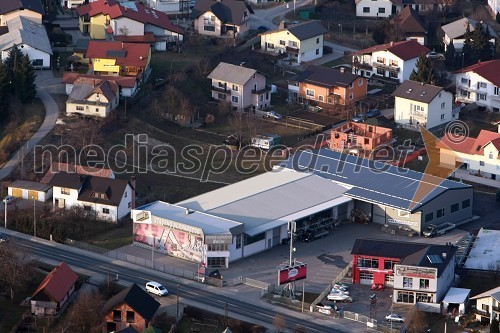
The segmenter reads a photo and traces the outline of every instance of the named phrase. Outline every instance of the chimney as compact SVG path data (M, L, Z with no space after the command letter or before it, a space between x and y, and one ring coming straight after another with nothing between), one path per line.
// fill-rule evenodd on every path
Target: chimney
M391 48L394 44L394 42L392 40L390 43Z
M122 51L124 48L124 43L122 41L121 45Z
M130 180L130 184L132 188L131 203L131 209L135 209L136 205L136 178L135 176L131 176Z
M444 251L442 254L443 259L446 259L447 255L446 251L445 253Z
M282 21L279 23L279 27L278 27L280 30L288 28L287 27L287 25L286 21L282 20L284 21Z
M344 73L345 72L345 68L343 67L341 67L340 70L341 73Z

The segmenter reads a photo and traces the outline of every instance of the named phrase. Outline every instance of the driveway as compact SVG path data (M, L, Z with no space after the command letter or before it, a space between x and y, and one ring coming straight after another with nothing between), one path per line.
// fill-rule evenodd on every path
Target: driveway
M260 26L265 26L273 30L277 29L279 22L284 19L285 15L290 12L294 10L294 2L295 4L295 10L306 5L310 4L313 0L296 0L296 1L280 4L274 7L262 9L255 9L254 14L250 17L249 21L251 29L256 29ZM276 18L276 21L273 20Z

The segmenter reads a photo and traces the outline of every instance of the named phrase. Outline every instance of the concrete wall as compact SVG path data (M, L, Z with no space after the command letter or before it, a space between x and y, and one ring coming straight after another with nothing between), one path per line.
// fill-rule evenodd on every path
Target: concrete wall
M107 16L100 14L101 15L97 15L90 18L90 22L89 31L91 39L105 39L105 24L108 18Z

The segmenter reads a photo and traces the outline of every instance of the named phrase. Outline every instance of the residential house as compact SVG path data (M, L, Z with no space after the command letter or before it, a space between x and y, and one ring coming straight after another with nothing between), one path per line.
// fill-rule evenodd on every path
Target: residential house
M458 102L469 103L475 103L480 106L485 108L490 111L496 112L500 112L500 74L500 59L478 63L462 69L456 72L456 99Z
M69 9L73 9L85 3L85 0L60 0L60 3L61 7Z
M207 77L212 80L212 98L222 101L226 101L230 103L233 109L238 110L246 110L250 109L255 110L265 109L270 106L271 98L271 87L266 84L266 76L256 70L227 63L221 62L217 66Z
M411 6L407 6L398 14L390 21L392 25L397 34L407 40L414 40L418 41L421 45L426 45L427 41L427 33L426 24L422 20L418 14Z
M141 81L146 80L150 73L151 47L146 44L125 43L114 41L97 41L91 40L88 45L87 56L90 60L90 65L94 74L103 75L128 76L136 77Z
M82 175L88 175L108 178L115 179L115 173L110 169L102 167L94 167L79 165L71 164L60 162L52 162L51 165L43 177L40 182L47 184L51 181L55 174L59 172L74 173Z
M180 0L171 0L167 1L163 0L148 0L148 4L152 9L169 14L176 14L189 13L189 2Z
M355 0L356 8L356 16L359 17L385 18L396 14L401 11L402 7L402 0Z
M296 83L289 85L289 89L297 95L296 97L302 102L315 101L323 104L342 105L346 106L355 105L356 102L366 97L367 93L367 79L346 71L342 68L339 70L318 66L309 66L298 78Z
M111 39L115 36L143 36L151 32L155 38L155 42L154 47L156 51L166 51L168 43L175 43L179 41L183 41L183 30L179 27L172 24L166 13L149 8L138 2L129 1L125 2L118 2L114 0L97 0L81 6L77 10L79 17L79 25L81 33L88 33L92 39Z
M416 11L421 14L425 15L432 12L438 12L442 11L447 8L451 4L449 0L402 0L403 4L403 7L410 6Z
M74 82L72 90L66 102L66 115L76 114L80 114L88 116L93 116L105 118L109 116L112 111L119 105L119 86L113 81L89 79L81 77Z
M96 218L112 222L117 222L121 219L128 216L135 203L135 180L130 181L119 179L115 179L71 173L59 172L53 176L49 184L53 186L53 208L69 209L73 207L78 207L95 214Z
M88 45L90 41L90 40L86 38L82 38L77 41L77 42L73 49L73 56L75 56L79 58L77 62L88 64L89 60L86 55L88 49Z
M39 24L42 24L42 17L45 13L42 5L41 0L4 0L0 2L0 26L4 26L12 19L19 17L24 17L30 19L30 20Z
M31 307L31 313L36 316L53 316L58 314L63 308L72 294L75 290L75 284L78 279L78 275L64 262L61 262L58 266L53 269L45 278L32 295L30 299Z
M16 180L8 186L8 195L18 198L40 201L41 202L45 202L52 198L52 187L44 183L25 180Z
M10 50L16 45L24 55L28 55L34 67L47 69L51 67L52 48L45 28L43 25L23 16L19 16L9 19L6 23L8 32L4 34L0 35L0 59L6 59Z
M308 21L288 27L284 21L280 23L278 30L270 31L261 34L261 50L264 52L278 55L282 54L286 54L289 61L298 64L316 59L323 56L324 34L329 31L318 21Z
M199 34L218 37L224 37L226 36L234 38L245 35L249 31L250 27L248 22L250 15L254 13L251 7L245 1L233 0L197 0L195 5L191 13L191 17L194 21L194 30Z
M476 306L473 312L477 320L484 324L490 324L494 318L495 319L500 320L500 286L497 287L482 293L475 296L471 297L471 300L476 300Z
M415 40L392 42L373 46L359 51L353 54L353 73L358 75L387 83L388 82L398 84L409 79L411 73L416 67L417 60L421 54L425 54L430 52L430 50Z
M479 134L476 138L466 136L455 138L445 135L440 141L437 146L440 152L440 164L448 166L452 168L459 168L466 171L471 175L476 175L482 177L487 177L491 179L500 181L500 129L498 133L485 130L481 130ZM499 181L498 187L500 187Z
M356 239L352 250L353 260L352 276L353 282L368 285L386 285L393 286L392 295L392 302L405 304L428 303L439 304L454 281L455 257L457 247L450 245L432 245L420 243L367 239Z
M446 51L450 43L453 43L456 52L461 53L465 40L465 36L468 25L470 32L474 31L476 26L478 22L469 18L465 17L463 18L442 26L441 28L444 34L443 39L443 43ZM494 47L495 47L498 36L494 29L485 23L481 22L483 25L483 29L487 28L491 37L490 41L491 41Z
M390 145L393 141L393 133L392 129L365 123L360 123L350 122L331 130L330 149L344 153L347 153L357 155L362 155L367 158L372 158L371 153L378 147L384 145Z
M71 72L65 72L61 82L65 84L66 88L65 90L67 95L69 95L74 87L74 83L80 78L84 78L94 80L100 80L113 81L118 85L120 97L125 98L129 98L134 97L138 90L138 81L136 77L118 76L111 76L87 74L83 74Z
M395 96L394 119L396 123L413 127L417 127L420 125L428 129L444 125L450 121L458 119L459 108L454 108L453 103L453 94L445 90L441 87L429 84L425 84L414 81L406 80L394 91L393 96Z
M488 4L490 11L491 9L492 14L497 15L495 14L500 13L500 0L488 0Z
M118 331L127 327L133 327L137 332L142 332L148 327L160 305L154 298L136 284L135 283L114 296L106 302L103 308L103 312L105 317L106 332L111 332Z

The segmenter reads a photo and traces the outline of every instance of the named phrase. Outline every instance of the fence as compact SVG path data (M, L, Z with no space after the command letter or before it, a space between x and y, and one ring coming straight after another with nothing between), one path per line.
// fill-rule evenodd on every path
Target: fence
M261 298L266 294L275 292L275 285L249 278L240 275L239 279L240 283L261 289Z
M310 312L313 312L314 310L315 305L323 300L330 292L333 287L334 284L341 281L344 277L348 275L348 273L352 268L353 264L352 260L338 275L329 285L327 288L323 290L315 300L311 303L310 308Z

